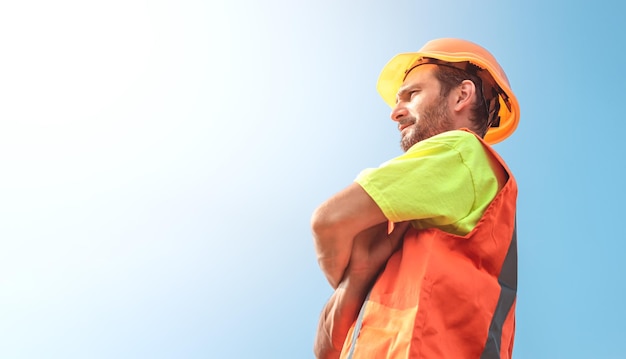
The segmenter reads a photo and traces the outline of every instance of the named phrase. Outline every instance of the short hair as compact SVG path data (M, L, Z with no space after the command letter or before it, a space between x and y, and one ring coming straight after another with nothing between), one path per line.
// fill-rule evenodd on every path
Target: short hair
M439 81L441 86L440 93L441 96L447 96L453 88L457 87L465 80L469 80L473 82L476 88L476 99L470 111L470 120L475 128L471 129L484 139L484 137L490 125L489 115L483 92L482 80L478 76L473 74L478 72L479 68L472 64L468 64L471 73L455 67L437 64L434 74Z

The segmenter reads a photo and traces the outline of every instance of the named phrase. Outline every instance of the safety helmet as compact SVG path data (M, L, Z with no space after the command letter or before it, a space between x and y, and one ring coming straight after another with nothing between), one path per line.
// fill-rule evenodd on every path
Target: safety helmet
M478 68L478 76L483 82L482 86L483 94L487 103L487 112L494 115L491 125L485 136L485 142L492 144L498 143L512 134L518 125L520 114L519 104L511 89L507 76L492 54L482 47L469 41L452 38L443 38L429 41L418 52L398 54L387 63L380 74L377 85L377 89L382 98L390 107L394 108L396 104L396 96L398 91L410 70L424 63L435 63L464 69L468 68L467 63L471 64Z

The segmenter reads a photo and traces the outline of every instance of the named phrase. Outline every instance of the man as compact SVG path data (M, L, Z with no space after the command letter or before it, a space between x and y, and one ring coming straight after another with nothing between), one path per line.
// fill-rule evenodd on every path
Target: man
M362 171L354 182L318 207L312 215L312 228L319 265L335 291L323 309L313 349L318 358L511 358L513 346L517 273L515 214L517 191L515 180L506 165L489 145L501 141L513 133L519 120L519 106L504 72L493 56L485 49L473 43L458 39L437 39L429 42L418 52L397 55L384 67L376 87L387 104L392 107L391 119L396 122L401 135L401 147L406 153L376 168Z

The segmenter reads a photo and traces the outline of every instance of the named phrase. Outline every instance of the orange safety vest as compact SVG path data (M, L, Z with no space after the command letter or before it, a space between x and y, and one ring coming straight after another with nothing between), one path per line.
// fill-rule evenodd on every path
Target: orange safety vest
M514 340L517 279L517 249L515 216L517 185L507 166L496 152L483 141L483 146L501 163L508 175L508 180L490 204L474 229L465 236L454 235L434 228L423 230L409 229L405 235L402 248L392 256L368 295L357 320L351 327L342 349L341 358L404 359L441 358L462 359L511 358Z

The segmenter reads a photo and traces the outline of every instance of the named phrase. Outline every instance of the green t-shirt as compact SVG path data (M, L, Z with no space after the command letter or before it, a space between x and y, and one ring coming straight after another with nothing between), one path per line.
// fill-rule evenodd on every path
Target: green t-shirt
M479 139L472 133L460 130L455 130L442 133L417 143L402 155L384 163L380 167L363 170L355 180L373 199L390 221L397 222L412 220L413 227L420 229L436 227L447 232L464 236L473 229L489 204L506 181L504 169L485 149Z

